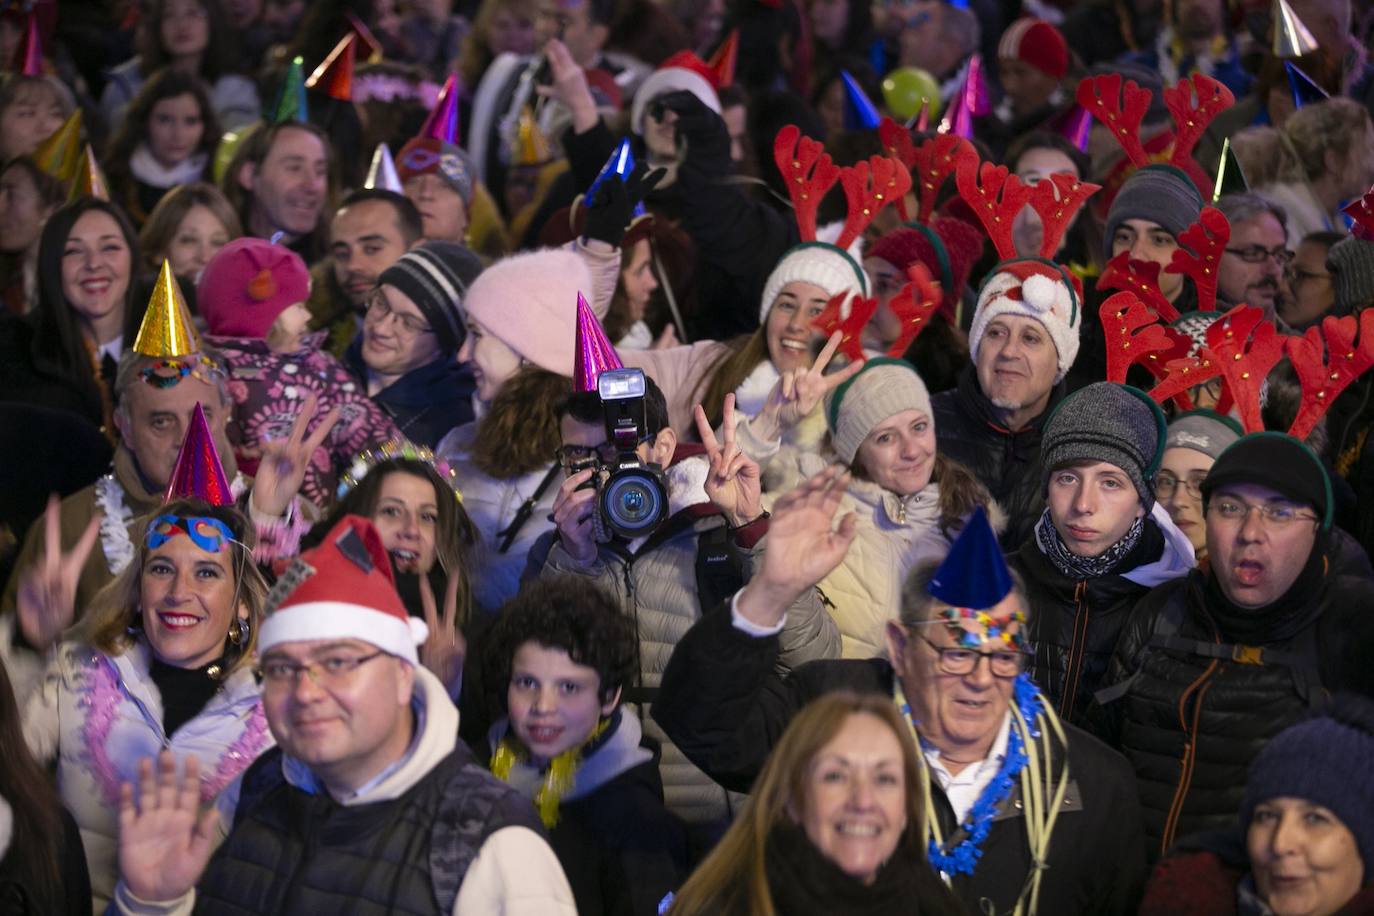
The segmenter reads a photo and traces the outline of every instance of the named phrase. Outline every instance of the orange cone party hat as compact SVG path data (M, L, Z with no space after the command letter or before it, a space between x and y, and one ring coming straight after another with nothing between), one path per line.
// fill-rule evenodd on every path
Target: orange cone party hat
M199 352L201 345L191 319L188 307L171 269L169 261L164 259L149 304L133 346L134 350L144 356L165 359L183 357Z
M201 405L197 402L164 496L164 504L176 499L191 498L200 499L214 506L232 505L234 497Z
M576 332L573 379L577 392L598 391L598 378L602 372L624 368L614 348L606 336L603 327L592 311L583 295L579 291L577 299Z
M83 152L81 140L82 128L82 111L79 106L55 132L36 149L31 158L46 173L65 183L70 182L76 174L79 161Z
M383 49L381 43L363 21L353 11L347 11L345 16L351 30L357 37L356 58L360 59L369 63L375 63L383 60Z
M108 202L110 199L107 181L89 142L82 152L72 179L68 202L74 201L82 197L89 197Z
M715 52L706 63L707 67L714 72L716 79L716 88L722 88L733 84L738 56L739 42L739 30L734 28Z
M352 101L352 81L356 57L357 34L351 31L339 41L330 53L305 82L306 89L319 91L336 100L347 102Z

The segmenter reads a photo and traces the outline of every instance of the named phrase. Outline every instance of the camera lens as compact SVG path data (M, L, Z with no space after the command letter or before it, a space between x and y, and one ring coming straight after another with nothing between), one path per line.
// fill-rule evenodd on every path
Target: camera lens
M609 480L603 495L603 508L612 527L624 534L635 536L652 528L660 519L663 511L665 495L657 481L646 475L634 472L622 473Z

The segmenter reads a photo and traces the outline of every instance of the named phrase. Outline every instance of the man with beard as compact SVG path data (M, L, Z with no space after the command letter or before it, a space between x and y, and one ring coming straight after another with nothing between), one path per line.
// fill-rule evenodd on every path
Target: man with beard
M1281 433L1263 432L1243 436L1220 455L1201 484L1209 565L1160 586L1144 597L1131 613L1088 721L1092 731L1121 748L1136 769L1151 856L1157 857L1181 836L1232 825L1244 796L1246 767L1266 742L1330 693L1344 688L1368 693L1373 685L1368 661L1374 642L1368 609L1374 601L1374 586L1366 579L1342 574L1334 559L1340 535L1332 526L1332 487L1320 460L1302 443Z
M256 129L244 142L246 147L236 169L224 177L222 189L238 213L246 234L284 244L302 257L308 263L315 263L324 253L324 215L332 193L329 145L323 133L311 124L290 122Z
M336 212L330 225L328 257L313 268L311 295L307 304L312 314L311 326L313 330L329 329L328 349L340 355L362 326L368 298L382 273L419 242L421 235L421 218L413 203L399 193L378 189L363 189L350 194Z
M1218 296L1224 302L1231 305L1243 303L1264 309L1266 317L1273 318L1275 314L1281 279L1292 255L1287 246L1286 214L1281 206L1255 194L1245 193L1223 196L1216 205L1230 222L1231 235L1220 261L1218 272Z

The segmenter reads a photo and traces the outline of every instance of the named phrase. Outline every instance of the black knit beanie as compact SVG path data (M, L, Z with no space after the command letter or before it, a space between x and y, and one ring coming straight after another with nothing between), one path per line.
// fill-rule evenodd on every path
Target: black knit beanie
M1046 491L1053 469L1068 462L1087 460L1106 462L1122 469L1131 480L1146 511L1150 511L1155 501L1153 478L1163 453L1167 427L1163 412L1148 395L1130 386L1105 381L1088 385L1064 399L1047 420L1044 428L1041 457L1042 491Z
M444 241L428 241L408 252L381 274L378 280L379 285L390 285L401 291L415 303L432 327L443 352L450 355L457 352L465 337L465 323L462 302L469 286L481 271L483 266L479 258L464 246Z
M1205 510L1214 491L1223 485L1234 483L1259 485L1271 489L1294 502L1312 506L1321 520L1322 530L1328 530L1332 524L1333 502L1331 482L1320 460L1305 444L1283 433L1264 431L1245 435L1220 454L1201 486Z

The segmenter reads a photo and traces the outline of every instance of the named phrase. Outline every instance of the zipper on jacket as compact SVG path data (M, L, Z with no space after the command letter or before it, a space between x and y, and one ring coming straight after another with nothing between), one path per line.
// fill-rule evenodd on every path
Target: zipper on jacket
M1214 658L1201 675L1190 684L1180 697L1178 709L1180 722L1186 736L1183 756L1180 762L1180 776L1161 836L1160 855L1164 855L1171 846L1181 818L1183 805L1189 790L1196 761L1197 740L1204 697L1211 685L1210 679L1220 663ZM1194 689L1198 692L1193 702L1190 721L1185 708Z
M1086 594L1087 580L1081 580L1075 585L1074 592L1075 613L1072 636L1067 661L1063 689L1058 713L1061 720L1070 721L1074 710L1077 685L1081 678L1082 656L1085 651L1089 614L1086 602Z

